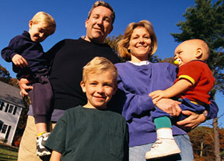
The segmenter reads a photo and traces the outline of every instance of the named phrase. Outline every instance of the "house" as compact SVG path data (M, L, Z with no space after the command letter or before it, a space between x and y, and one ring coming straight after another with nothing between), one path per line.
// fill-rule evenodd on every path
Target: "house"
M17 88L13 86L0 81L0 140L2 140L7 144L11 145L13 141L13 140L16 130L19 120L21 113L23 108L25 108L24 102L22 98L19 93L20 93L20 89Z

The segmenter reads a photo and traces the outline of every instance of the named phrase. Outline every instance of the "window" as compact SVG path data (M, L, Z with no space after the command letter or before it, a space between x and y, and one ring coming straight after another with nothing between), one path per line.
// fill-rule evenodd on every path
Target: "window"
M3 123L0 119L0 131L1 131L3 124Z
M13 115L15 115L17 110L17 106L15 106L13 113Z
M6 132L7 127L8 126L4 124L1 132L4 133Z
M9 104L5 103L4 103L6 107L5 110L6 113L8 110Z
M3 108L4 102L3 103L0 99L0 110L4 109Z
M10 133L11 127L11 126L9 126L5 137L7 140Z
M15 106L11 105L9 107L8 113L12 113L13 109L15 108L13 107Z

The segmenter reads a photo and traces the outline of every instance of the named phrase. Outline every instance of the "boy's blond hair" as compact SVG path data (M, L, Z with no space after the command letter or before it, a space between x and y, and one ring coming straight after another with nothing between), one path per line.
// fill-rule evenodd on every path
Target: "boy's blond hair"
M118 73L117 74L117 69L113 63L107 59L103 57L96 57L94 58L83 67L83 74L82 81L85 83L87 79L87 76L89 73L100 74L106 71L110 71L113 76L115 83L116 85L117 81L117 77Z
M31 21L35 24L41 23L43 24L43 28L45 29L48 35L52 35L55 31L56 27L56 23L53 17L47 13L42 11L38 12L37 12L30 21Z
M157 38L155 33L154 30L153 26L150 21L146 20L142 20L138 22L133 22L129 24L125 30L124 34L121 40L118 42L117 47L117 52L119 53L120 57L125 58L123 59L130 60L131 58L131 53L129 53L128 49L131 37L132 34L135 28L139 27L143 27L149 32L152 43L152 47L151 51L150 56L154 54L156 52L157 48Z

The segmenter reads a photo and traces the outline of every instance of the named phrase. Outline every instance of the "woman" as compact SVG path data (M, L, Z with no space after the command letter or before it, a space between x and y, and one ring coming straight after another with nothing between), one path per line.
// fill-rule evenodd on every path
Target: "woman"
M150 150L152 145L156 140L156 131L150 112L154 110L155 106L168 113L172 116L177 116L180 114L181 110L179 106L180 103L171 99L162 99L154 104L149 94L153 91L158 90L164 90L172 85L176 77L176 67L168 63L152 63L147 60L157 51L157 39L151 23L145 19L137 23L130 23L126 29L123 37L118 44L118 52L122 58L130 61L116 64L119 76L118 77L119 99L120 107L123 106L122 111L122 115L125 117L129 127L129 161L145 161L145 153ZM186 132L174 125L172 129L173 129L174 138L181 150L180 154L159 159L161 160L171 160L173 161L178 160L193 161L193 153L190 140ZM198 114L188 111L182 111L185 114L190 116L186 119L177 123L179 125L186 125L182 127L193 129L202 122L204 122L206 118L203 114Z

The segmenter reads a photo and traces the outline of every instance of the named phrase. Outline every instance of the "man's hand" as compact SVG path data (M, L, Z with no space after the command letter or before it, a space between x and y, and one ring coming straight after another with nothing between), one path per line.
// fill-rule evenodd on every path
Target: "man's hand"
M15 54L12 58L12 62L15 63L13 64L21 68L27 67L28 65L28 63L25 58L24 58L20 55L19 54Z
M34 87L27 85L30 83L26 78L22 78L21 80L20 78L19 84L21 92L20 90L20 92L22 96L26 95L27 96L28 95L27 90L32 90L33 88Z
M170 114L172 117L179 116L182 110L181 109L179 106L181 103L177 101L170 99L162 98L164 99L159 100L158 102L154 103L157 107L166 112Z
M181 112L183 113L182 114L189 116L185 119L177 122L177 125L184 130L188 131L193 129L197 127L199 125L206 120L206 116L205 118L204 114L197 114L193 112L186 110Z

